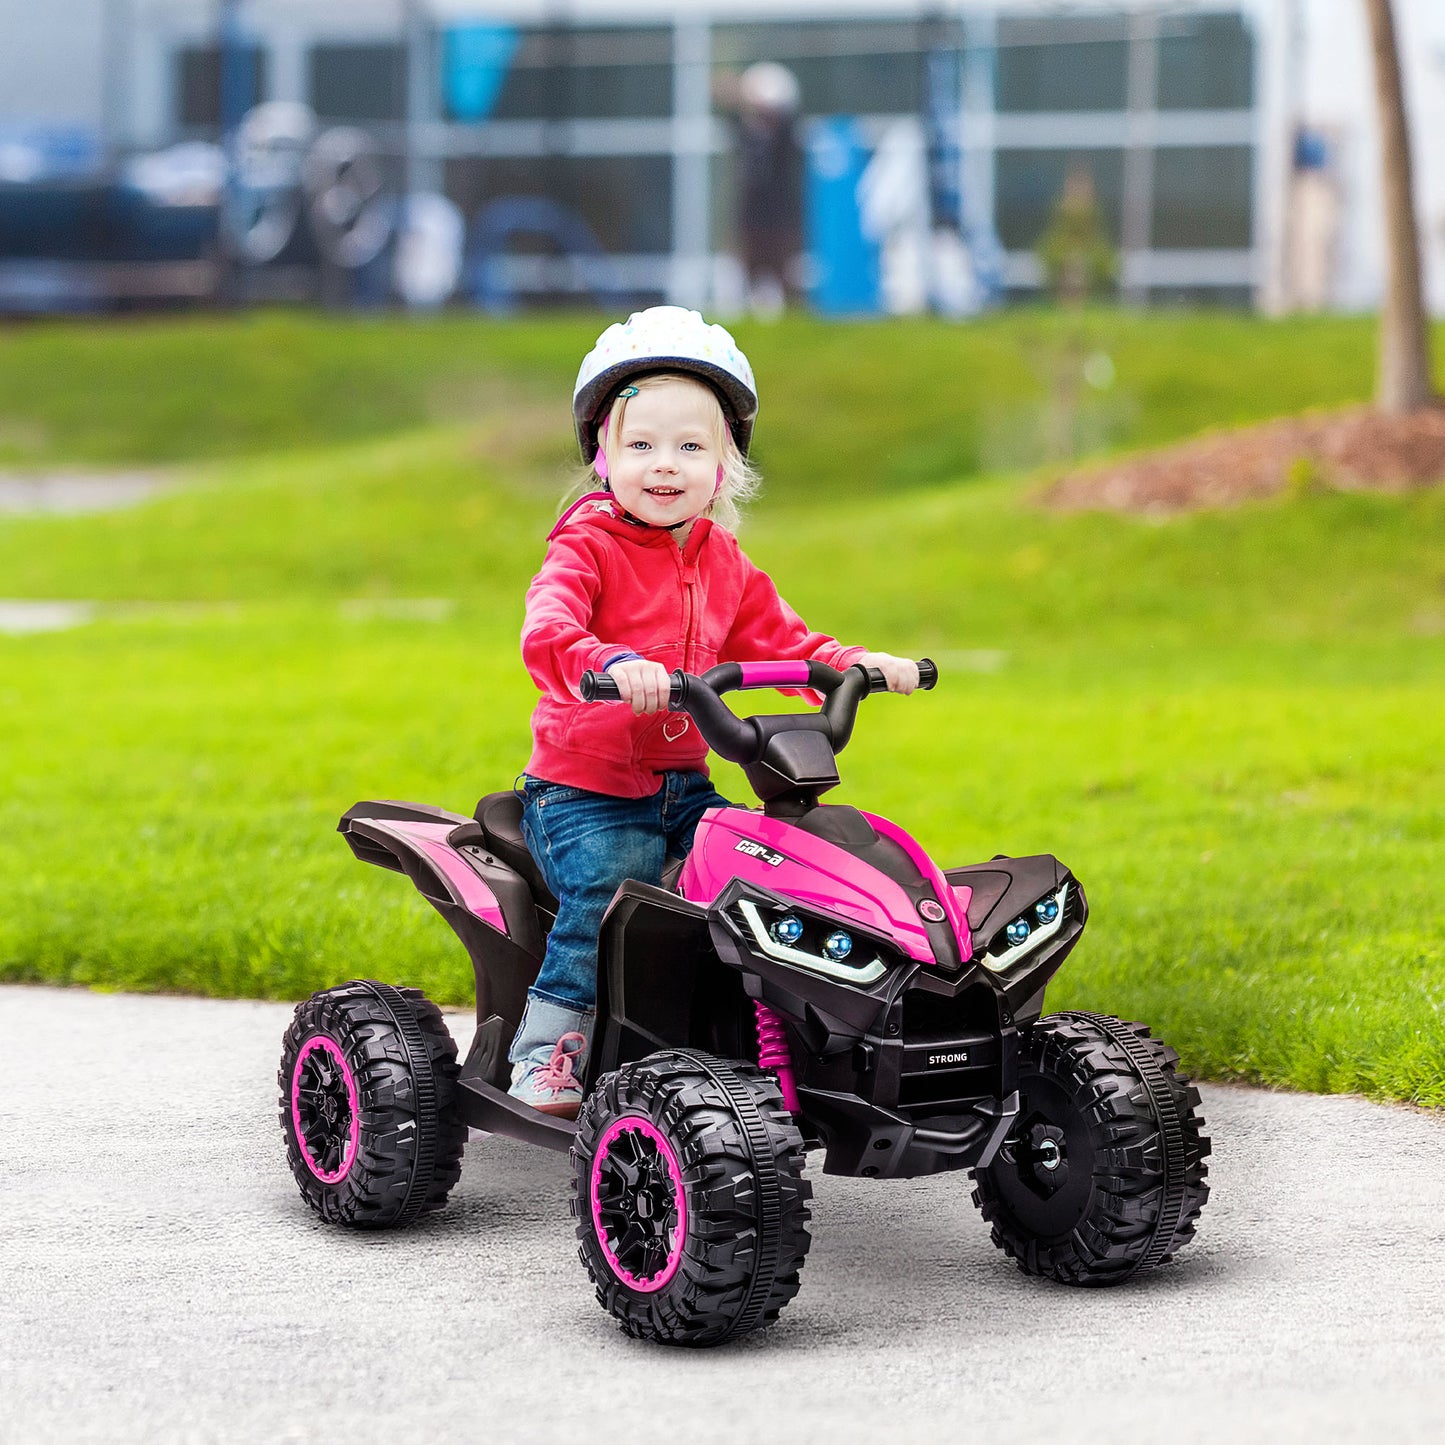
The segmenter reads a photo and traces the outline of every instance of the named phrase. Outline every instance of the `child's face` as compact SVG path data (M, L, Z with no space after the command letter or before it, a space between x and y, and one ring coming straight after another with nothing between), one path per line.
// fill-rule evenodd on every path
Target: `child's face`
M703 388L682 382L673 382L642 390L628 401L619 434L609 452L610 484L620 504L637 518L654 526L671 526L698 516L714 498L721 459L715 441L717 403Z

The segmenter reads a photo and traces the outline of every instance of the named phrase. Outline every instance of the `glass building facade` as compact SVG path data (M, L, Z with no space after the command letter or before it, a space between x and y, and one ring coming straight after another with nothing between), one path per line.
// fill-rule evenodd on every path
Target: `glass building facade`
M637 293L703 302L731 243L732 131L713 98L715 77L764 59L784 63L798 78L805 124L833 115L857 116L862 134L875 140L894 119L919 116L926 104L928 57L954 53L963 79L959 138L966 203L986 217L1003 248L1007 290L1025 296L1042 281L1034 251L1070 173L1088 169L1108 236L1119 252L1119 289L1133 300L1201 299L1248 305L1257 280L1258 46L1248 7L1142 6L900 8L880 0L877 13L789 15L783 3L766 18L728 18L722 9L679 2L670 22L590 24L558 5L545 25L518 18L505 72L483 119L458 114L447 96L447 30L434 23L421 40L404 34L337 36L335 24L304 45L300 95L324 122L366 125L385 154L407 155L429 186L444 190L469 218L507 197L542 198L579 219ZM216 122L219 64L214 44L174 48L171 120L177 134L197 135ZM253 69L257 99L266 98L277 70L260 27ZM525 289L556 290L557 274L534 268L517 283ZM505 3L487 10L505 24Z

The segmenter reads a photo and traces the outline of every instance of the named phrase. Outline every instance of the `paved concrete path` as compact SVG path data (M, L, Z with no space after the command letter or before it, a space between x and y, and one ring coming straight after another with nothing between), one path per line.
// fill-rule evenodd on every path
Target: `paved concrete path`
M488 1137L473 1141L451 1207L404 1234L369 1236L323 1226L304 1207L286 1169L275 1111L275 1067L289 1006L0 987L0 1046L8 1117L0 1150L0 1441L513 1442L586 1445L733 1442L1152 1442L1436 1441L1445 1439L1445 1118L1342 1099L1205 1088L1214 1192L1197 1239L1171 1267L1114 1291L1076 1291L1024 1278L993 1249L959 1176L881 1185L815 1175L814 1242L798 1296L777 1327L711 1353L673 1352L627 1340L594 1303L569 1233L565 1158Z
M119 509L134 505L174 485L168 477L152 472L128 472L110 473L65 471L58 472L20 473L0 472L0 514L36 514L71 515Z

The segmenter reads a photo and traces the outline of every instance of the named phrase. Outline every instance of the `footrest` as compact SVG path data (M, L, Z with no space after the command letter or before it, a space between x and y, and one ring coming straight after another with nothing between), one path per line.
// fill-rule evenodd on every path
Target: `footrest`
M479 1077L463 1074L457 1081L457 1110L467 1124L475 1128L564 1153L569 1150L576 1133L576 1122L544 1114Z

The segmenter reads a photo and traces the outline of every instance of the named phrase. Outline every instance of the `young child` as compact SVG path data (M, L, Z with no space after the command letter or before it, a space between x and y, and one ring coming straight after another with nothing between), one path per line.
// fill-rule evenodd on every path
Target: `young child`
M582 455L603 487L571 506L553 529L543 565L528 590L521 642L524 662L542 694L532 716L533 749L522 780L524 837L560 907L511 1052L513 1095L552 1115L574 1118L583 1097L577 1077L591 1040L595 1004L598 933L607 905L624 879L659 883L665 857L686 855L704 810L728 804L709 782L704 744L687 714L666 711L672 669L699 673L724 660L816 659L841 669L858 662L882 670L892 691L910 693L918 684L917 664L811 632L736 543L737 505L757 483L746 457L758 405L751 368L727 331L684 308L659 305L608 328L582 363L574 393L574 414ZM579 681L586 670L608 670L629 706L581 703Z

